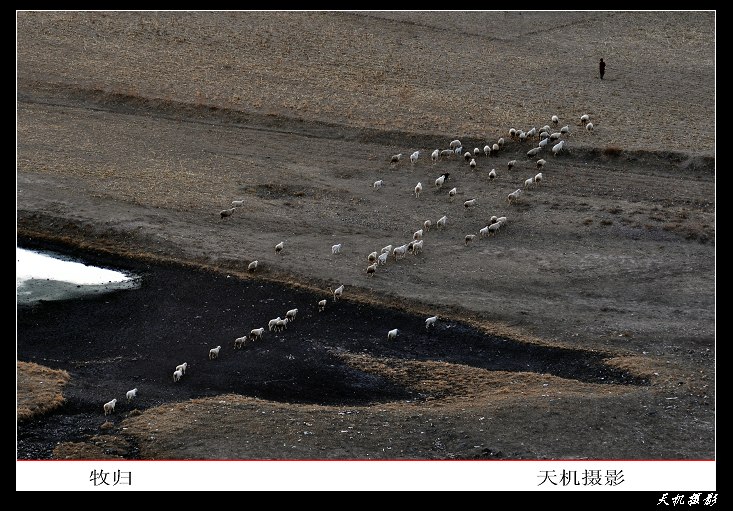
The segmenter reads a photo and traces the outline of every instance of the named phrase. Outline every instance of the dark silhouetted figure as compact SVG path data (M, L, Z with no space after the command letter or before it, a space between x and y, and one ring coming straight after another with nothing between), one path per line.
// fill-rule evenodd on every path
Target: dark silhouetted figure
M603 79L605 73L605 69L606 65L602 58L601 57L599 64L600 79Z

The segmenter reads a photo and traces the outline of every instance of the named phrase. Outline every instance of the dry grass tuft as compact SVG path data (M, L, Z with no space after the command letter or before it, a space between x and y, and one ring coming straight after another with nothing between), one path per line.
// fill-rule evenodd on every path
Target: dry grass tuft
M610 146L606 146L603 150L603 154L607 156L617 157L618 156L622 153L623 149L621 147L614 145L608 145Z
M62 393L63 387L71 380L67 371L51 369L32 362L17 362L17 414L18 420L26 420L46 413L62 405L65 400Z

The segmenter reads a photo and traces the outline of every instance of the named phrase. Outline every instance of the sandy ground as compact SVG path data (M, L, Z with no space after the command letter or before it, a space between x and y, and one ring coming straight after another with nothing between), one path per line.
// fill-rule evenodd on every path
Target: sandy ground
M714 14L708 13L515 13L438 13L164 14L128 13L22 13L18 15L17 224L20 245L53 248L113 266L135 266L159 287L18 310L18 359L69 371L65 406L19 426L19 457L183 459L549 459L712 459L715 455L715 275ZM548 125L554 113L570 128L567 151L556 157L544 152L543 184L526 189L517 204L505 198L539 170L525 152L537 143L509 141L508 129ZM447 228L425 232L423 253L379 266L373 278L366 275L368 253L407 242L425 220L448 216ZM234 338L291 308L296 303L303 321L246 354L232 350ZM508 141L497 157L478 156L476 171L459 158L431 162L429 154L458 136L469 151L503 137ZM140 401L105 419L100 404L140 384ZM464 244L464 237L489 223L492 214L509 219L498 235ZM343 283L341 310L318 315L316 302ZM193 371L178 388L168 378L183 356L206 371ZM399 325L407 334L398 347L386 345L386 331ZM212 371L205 353L222 344L221 372ZM64 333L52 347L40 340L60 324ZM423 319L436 313L441 319L435 332L425 332ZM245 201L229 218L219 216L237 198ZM591 134L578 121L586 112L596 125ZM598 57L607 61L606 79L597 79ZM174 420L183 408L201 420ZM433 181L447 171L451 177L440 190ZM279 379L293 383L269 387L261 382ZM252 259L260 262L254 275L245 270ZM477 197L476 209L464 208L463 201ZM330 254L334 243L344 243L341 255ZM406 157L417 149L421 156L414 165ZM424 188L419 200L412 191L418 181ZM406 155L399 164L389 163L395 153Z

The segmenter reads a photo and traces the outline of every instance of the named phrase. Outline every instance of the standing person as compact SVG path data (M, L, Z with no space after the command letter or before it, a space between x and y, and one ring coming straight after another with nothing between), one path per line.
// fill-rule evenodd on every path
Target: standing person
M605 69L606 65L602 58L601 57L599 64L600 79L603 79L605 73Z

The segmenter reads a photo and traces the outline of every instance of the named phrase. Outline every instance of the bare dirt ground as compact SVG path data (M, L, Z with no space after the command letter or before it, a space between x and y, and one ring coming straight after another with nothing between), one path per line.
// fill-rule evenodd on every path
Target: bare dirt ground
M18 423L18 458L255 459L709 459L715 458L715 15L711 13L407 13L24 13L18 13L17 226L19 246L57 249L97 264L128 269L143 276L143 287L83 300L48 302L18 309L18 359L69 372L62 406ZM537 143L509 141L508 129L548 125L553 114L570 127L567 151L556 157L546 151L542 185L526 189L519 203L509 205L505 197L538 171L526 151ZM373 278L366 275L368 253L407 242L425 220L448 216L447 228L425 232L423 253L379 266ZM475 172L459 157L432 163L429 154L458 137L469 151L504 136L508 142L497 157L478 156ZM300 312L291 327L239 352L232 348L233 339L294 307ZM464 243L465 234L478 233L493 214L509 219L497 236ZM171 380L172 368L187 360L192 369L177 386ZM102 404L115 396L122 401L112 417L103 417ZM231 217L219 217L235 198L245 202ZM139 400L124 404L124 391L139 386ZM334 304L328 289L345 285L343 299ZM587 112L596 128L589 134L578 121ZM425 317L441 317L434 332L424 330ZM599 57L608 62L604 81L596 77ZM222 344L220 359L208 361L208 348ZM442 190L432 184L444 171L451 175ZM399 327L401 335L389 345L385 332ZM319 315L315 302L327 297L328 309ZM478 207L467 210L462 202L477 197ZM245 270L252 259L260 262L254 275ZM418 180L425 187L419 199L412 192ZM396 166L388 161L397 152L406 155ZM334 243L344 243L341 255L330 254ZM413 165L407 156L417 149L421 158Z

